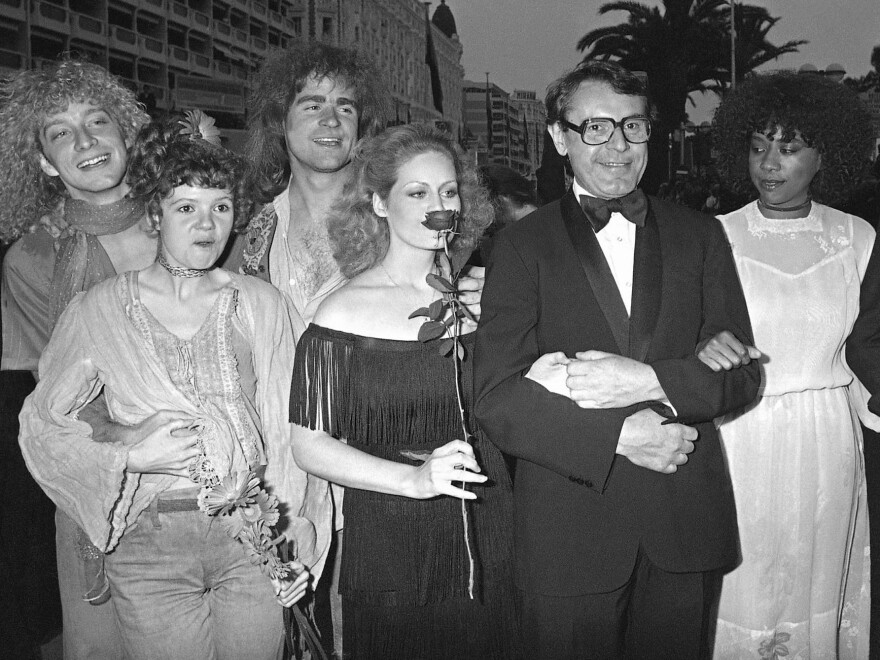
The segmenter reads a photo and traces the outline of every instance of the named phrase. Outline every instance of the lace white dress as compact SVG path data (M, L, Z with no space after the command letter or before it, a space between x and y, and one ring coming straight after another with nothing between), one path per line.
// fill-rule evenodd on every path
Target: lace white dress
M743 564L724 577L714 655L715 660L868 658L869 566L866 502L860 428L850 390L854 380L844 361L843 346L858 313L860 283L874 242L874 231L864 220L815 203L808 218L785 220L764 219L755 202L720 218L727 232L750 312L756 345L766 355L760 397L748 410L722 420L720 427L735 493Z

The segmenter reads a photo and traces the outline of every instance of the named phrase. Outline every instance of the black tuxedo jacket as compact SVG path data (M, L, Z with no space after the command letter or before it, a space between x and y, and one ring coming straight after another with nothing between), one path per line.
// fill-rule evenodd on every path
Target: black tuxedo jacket
M631 319L626 309L597 240L572 191L496 235L485 284L475 352L476 415L491 439L505 452L516 457L515 502L516 575L519 587L529 592L561 596L608 592L628 580L640 548L658 567L671 572L703 571L734 565L738 555L736 521L731 485L712 418L747 405L757 394L760 378L757 364L717 374L694 357L697 343L726 329L748 344L754 344L746 305L723 229L716 219L651 197L645 226L637 229ZM571 356L588 348L624 355L652 365L681 422L698 428L700 437L688 463L670 476L639 467L615 453L623 420L647 403L623 409L587 410L523 377L540 354L560 350Z
M874 244L860 289L860 311L850 334L846 341L846 358L851 369L867 389L871 396L868 403L869 411L880 416L880 240Z

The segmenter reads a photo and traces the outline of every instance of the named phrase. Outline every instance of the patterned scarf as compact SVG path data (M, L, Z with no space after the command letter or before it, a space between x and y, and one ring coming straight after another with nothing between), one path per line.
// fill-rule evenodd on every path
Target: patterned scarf
M65 201L63 213L67 228L59 238L51 289L52 321L53 328L59 317L75 294L90 289L94 284L116 275L115 269L97 237L119 233L133 226L145 215L143 203L133 201L127 198L105 205L96 206L81 200L69 199Z

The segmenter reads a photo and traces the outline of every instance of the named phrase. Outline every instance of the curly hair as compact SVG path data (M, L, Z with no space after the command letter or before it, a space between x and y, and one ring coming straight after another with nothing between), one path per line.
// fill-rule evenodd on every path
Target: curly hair
M184 185L207 188L230 189L233 195L233 231L240 231L247 227L253 205L245 175L247 164L244 158L220 146L216 146L205 140L182 133L187 127L179 115L164 120L151 122L142 128L131 151L127 175L127 181L130 187L129 197L144 201L154 231L156 221L162 217L161 202L171 195L176 187Z
M806 143L817 150L822 159L821 168L810 184L810 191L815 201L834 205L846 200L851 192L860 184L870 167L873 145L870 115L854 92L842 85L817 75L782 71L748 77L724 98L714 115L715 145L719 152L716 164L725 185L736 193L758 197L749 175L748 158L750 141L754 133L761 133L771 137L779 128L783 141L791 141L798 132Z
M4 174L0 186L0 241L11 241L37 226L40 217L51 212L67 194L60 177L50 177L42 171L39 160L42 150L39 135L48 117L66 110L71 103L91 103L104 109L116 123L130 145L139 129L149 118L131 90L125 87L121 80L99 65L67 57L40 69L20 71L0 85L0 171Z
M630 96L639 96L645 99L646 114L653 119L656 113L650 98L646 81L614 61L586 60L561 76L547 87L545 99L546 117L547 126L552 125L563 119L570 109L571 100L582 84L586 82L606 83L618 94Z
M331 78L354 88L358 114L358 137L371 137L383 129L387 121L387 93L383 79L370 58L353 49L341 48L320 43L299 41L283 50L275 50L265 59L255 76L253 90L249 98L248 141L246 150L252 165L250 176L260 192L262 202L269 201L287 185L290 174L284 127L285 118L296 96L311 77Z
M346 186L341 200L331 211L328 229L336 260L343 274L349 278L372 267L386 255L390 240L387 220L374 214L372 199L374 192L385 201L403 166L414 157L426 153L436 152L450 157L455 169L461 202L461 212L458 230L459 234L452 245L452 251L460 253L471 252L495 216L486 189L481 185L476 167L466 159L451 135L427 124L411 124L390 128L378 136L362 140L354 152L352 179Z

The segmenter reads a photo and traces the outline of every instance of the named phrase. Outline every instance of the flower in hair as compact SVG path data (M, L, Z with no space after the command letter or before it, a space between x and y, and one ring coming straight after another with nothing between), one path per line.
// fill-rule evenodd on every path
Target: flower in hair
M215 120L199 109L185 111L185 118L178 122L184 127L180 132L180 135L189 135L191 140L201 139L216 146L221 146L220 134L219 130L215 125Z

